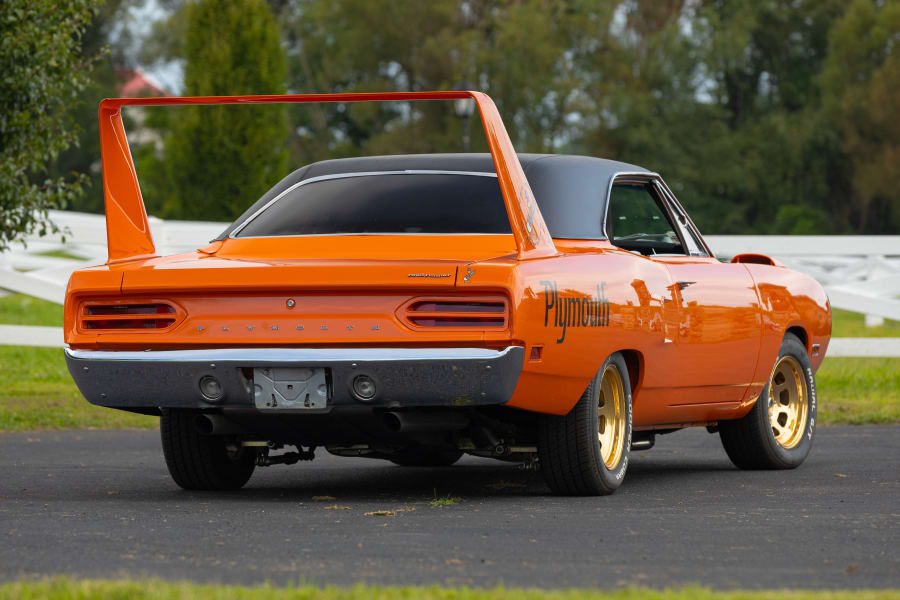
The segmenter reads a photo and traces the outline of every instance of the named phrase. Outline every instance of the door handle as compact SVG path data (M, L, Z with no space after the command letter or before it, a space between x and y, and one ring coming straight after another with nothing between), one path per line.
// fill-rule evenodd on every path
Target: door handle
M678 281L677 284L680 290L682 291L691 285L695 284L697 282L695 281Z

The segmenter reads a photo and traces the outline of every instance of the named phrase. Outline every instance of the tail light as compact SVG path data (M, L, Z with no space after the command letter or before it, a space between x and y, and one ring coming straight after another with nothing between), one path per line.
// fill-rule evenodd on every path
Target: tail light
M429 328L498 329L506 329L508 322L508 307L506 299L501 297L477 298L418 298L406 303L400 310L402 318L413 327L418 329Z
M80 328L84 330L155 330L166 329L174 325L182 316L179 310L173 305L163 302L132 303L110 302L87 302L82 305L79 321Z

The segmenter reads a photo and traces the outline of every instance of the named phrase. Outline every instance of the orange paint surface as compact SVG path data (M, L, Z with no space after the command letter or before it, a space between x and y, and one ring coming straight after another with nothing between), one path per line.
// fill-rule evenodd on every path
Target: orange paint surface
M634 428L661 428L714 422L745 415L764 387L786 330L795 327L810 349L818 343L819 354L811 359L814 369L822 362L831 332L830 307L819 283L782 266L745 262L722 264L713 258L642 256L616 248L606 241L552 240L494 105L486 95L472 91L435 93L121 99L103 101L100 111L109 247L109 264L75 272L70 279L65 308L65 340L72 348L143 349L274 346L526 346L524 368L509 406L536 412L565 414L573 407L605 358L613 352L624 352L633 381ZM349 235L224 240L193 253L157 258L121 120L120 106L226 103L449 99L473 96L479 106L513 230L513 235ZM414 326L403 311L418 299L458 301L505 300L505 326L491 328ZM167 302L176 307L175 322L165 328L99 331L84 326L85 303L103 301L133 304ZM534 346L540 347L539 359L530 360Z

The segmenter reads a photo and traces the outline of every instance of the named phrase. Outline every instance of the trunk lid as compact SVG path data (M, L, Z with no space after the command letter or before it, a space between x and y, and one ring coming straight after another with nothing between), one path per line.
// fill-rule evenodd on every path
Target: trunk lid
M115 265L110 274L121 276L121 286L112 293L73 293L68 308L67 342L73 347L142 348L315 345L420 345L451 344L502 346L509 338L511 303L505 282L474 287L466 278L467 266L480 259L513 250L511 236L465 236L358 236L335 236L331 239L278 239L230 240L198 252Z
M352 289L451 289L455 286L459 267L475 262L513 253L516 246L511 235L339 235L335 236L318 236L241 239L230 239L209 249L212 254L198 253L159 258L123 266L122 293L127 294L168 293L185 291L210 292L270 291L315 289L341 290Z
M430 289L453 289L458 268L464 261L437 260L425 261L345 260L324 259L268 261L256 260L220 259L216 257L181 257L170 260L155 260L138 269L126 271L123 276L122 291L125 295L138 294L197 292L208 294L254 291L278 291L372 289L388 290L401 288Z

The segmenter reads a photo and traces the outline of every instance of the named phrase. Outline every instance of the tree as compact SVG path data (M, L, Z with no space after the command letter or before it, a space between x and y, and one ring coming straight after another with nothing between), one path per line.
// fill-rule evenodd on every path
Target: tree
M830 233L846 230L848 224L833 200L844 195L833 178L836 149L829 134L833 127L822 119L817 78L827 56L827 33L846 6L844 0L799 0L793 3L737 3L724 0L707 0L696 21L699 30L708 43L703 58L706 71L715 83L711 91L717 105L724 110L725 135L733 151L723 163L731 168L732 176L719 195L707 201L734 208L719 221L718 232L731 233L754 230L761 233Z
M94 56L83 56L79 51L79 40L99 3L95 0L4 0L0 18L0 251L29 233L37 231L42 235L57 228L49 221L48 210L61 207L82 195L86 176L78 173L52 177L47 174L48 164L77 140L77 128L68 112L78 92L87 85Z
M572 126L566 119L578 106L579 73L575 70L570 50L578 44L579 21L591 11L568 1L525 2L504 0L431 0L427 2L372 2L368 0L307 0L285 10L282 20L286 28L291 59L291 88L304 92L369 91L412 91L457 89L465 79L471 87L488 92L498 105L512 139L521 151L549 151L561 149ZM453 151L460 149L461 129L451 103L418 102L406 107L369 105L296 107L292 112L295 122L305 124L293 140L293 149L300 162L347 154ZM470 121L472 151L486 151L487 147L477 119Z
M215 220L231 220L286 174L288 125L284 105L231 105L167 108L162 110L172 112L164 118L169 127L164 140L162 158L148 151L139 158L138 169L145 197L153 212L171 218ZM284 94L286 76L285 58L276 23L264 0L200 0L186 5L187 27L184 45L186 95Z
M830 125L821 117L817 79L827 53L827 32L843 9L842 0L802 0L792 3L707 1L687 3L646 1L622 5L617 33L605 36L604 51L586 55L583 69L592 75L587 93L596 103L597 126L586 129L581 150L640 164L662 172L703 230L719 233L828 233L847 229L847 221L835 217L833 198L840 198L839 181L833 179L835 152ZM604 39L604 27L589 37Z
M896 50L900 0L794 0L790 2L715 0L433 0L414 2L358 0L269 0L270 10L277 11L289 60L288 88L298 92L411 91L457 88L463 80L493 96L518 151L583 153L637 163L662 173L703 230L717 233L885 233L900 229L898 182L900 67ZM349 155L453 151L461 148L461 125L448 102L290 105L289 151L294 165ZM186 17L195 5L181 0L163 0L175 13L168 24L155 30L155 56L187 59ZM160 198L178 198L174 173L154 180ZM476 119L470 122L473 152L487 150Z
M847 173L851 202L846 204L854 211L857 232L896 233L900 226L900 106L900 56L897 51L900 40L900 0L877 2L870 0L854 0L841 18L830 31L828 59L821 77L824 96L824 113L838 128L842 161Z
M67 209L79 211L102 213L104 209L104 197L100 164L101 157L98 120L97 115L99 102L103 99L117 96L117 71L131 61L124 53L132 35L129 29L130 23L128 11L143 0L105 0L95 13L89 25L79 37L79 46L82 56L98 56L91 69L89 83L80 91L71 105L70 114L78 126L77 141L62 152L48 167L48 174L52 177L60 177L72 172L83 173L87 178L84 192L67 204ZM131 122L126 122L126 130L130 130Z

